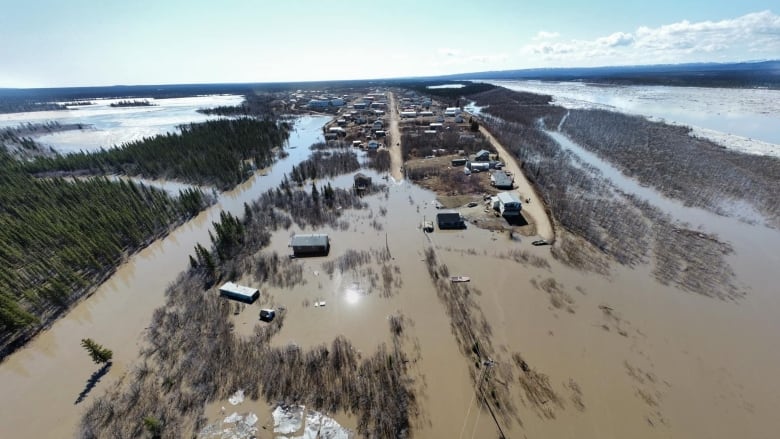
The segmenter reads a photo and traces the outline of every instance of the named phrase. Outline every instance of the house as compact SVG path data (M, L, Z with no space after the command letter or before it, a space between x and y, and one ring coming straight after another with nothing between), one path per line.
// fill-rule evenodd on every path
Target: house
M374 140L370 140L372 141L369 141L367 146L368 150L377 150L381 145L378 141Z
M367 108L367 104L364 102L357 102L353 104L353 108L356 110L363 110Z
M476 162L489 162L490 160L490 152L484 149L479 151L474 155L474 157L473 161Z
M221 296L246 303L251 304L258 298L260 293L258 289L239 285L232 282L227 282L218 288Z
M345 103L343 99L339 98L331 98L329 102L330 105L336 107L340 107L344 105Z
M454 121L456 123L463 123L464 121L463 117L460 115L456 115Z
M497 207L502 216L515 216L520 215L521 207L521 201L517 198L513 192L502 192L497 195L498 206Z
M381 120L377 120L373 122L372 129L377 130L382 130L384 126L383 122Z
M431 111L421 111L419 114L420 116L425 117L430 117L434 116L434 113Z
M443 127L443 123L433 122L429 124L430 129L438 129Z
M451 211L449 212L442 212L437 214L437 223L440 229L462 229L466 227L464 220L460 213Z
M363 191L371 187L372 181L371 177L367 176L362 173L357 173L354 177L354 186L357 191Z
M329 238L327 234L297 234L292 237L289 245L293 250L293 255L296 257L309 256L328 255L330 249Z
M492 173L491 178L491 185L499 189L512 189L514 186L514 180L513 176L502 171L497 171Z
M417 116L417 112L414 110L405 110L400 112L400 117L403 118L416 118Z
M444 116L455 116L459 114L460 113L460 109L456 107L447 107L444 112Z

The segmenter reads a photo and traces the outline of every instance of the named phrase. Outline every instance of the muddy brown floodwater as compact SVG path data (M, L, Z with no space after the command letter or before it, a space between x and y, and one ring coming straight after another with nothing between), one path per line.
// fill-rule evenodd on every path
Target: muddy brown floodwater
M451 324L423 263L425 249L431 245L452 274L469 275L476 306L468 311L485 314L499 364L509 362L513 353L520 353L533 369L546 375L561 404L543 400L541 408L531 404L516 380L508 384L519 421L499 424L508 437L697 437L770 436L780 425L773 412L778 405L779 386L771 377L780 363L780 353L775 349L780 301L771 286L778 276L771 271L778 261L770 252L780 244L780 232L713 215L710 222L737 250L730 260L748 296L735 303L708 298L661 285L653 278L650 265L632 269L614 267L609 277L580 272L562 265L550 257L548 248L530 246L530 240L510 240L506 234L470 227L462 231L436 231L427 237L418 229L422 219L435 217L434 194L406 182L389 185L388 195L366 197L370 209L346 214L349 230L326 229L334 244L329 257L300 259L306 283L291 289L269 288L267 296L234 318L239 332L251 333L259 307L284 307L287 313L284 326L271 342L278 347L292 343L305 348L328 342L344 334L360 351L370 354L379 343L389 343L387 316L401 312L408 321L410 368L419 399L420 413L414 421L414 437L497 437L497 426L486 410L478 408L470 372L475 367L459 349ZM398 267L402 282L389 297L370 285L370 276L362 268L329 277L322 266L325 261L334 260L349 250L380 250L387 246L393 258L387 263ZM237 409L256 412L262 425L271 428L270 406L263 402L251 402ZM275 233L269 249L284 254L290 233L302 231L295 228ZM508 256L517 249L543 259L550 267L519 263ZM208 407L209 422L215 422L234 410L223 400ZM354 418L343 413L328 414L345 426L354 428ZM550 279L556 280L558 301L540 286ZM326 301L325 307L313 307L315 301ZM375 220L382 225L381 231L371 224ZM366 264L378 273L378 264ZM385 207L388 215L377 215ZM339 186L349 181L340 177Z
M387 316L400 313L407 319L404 347L411 360L408 366L417 393L419 413L413 420L413 437L497 437L497 426L489 412L477 406L472 376L475 366L461 351L449 317L426 268L424 251L432 245L440 262L447 265L451 274L471 276L472 313L484 315L498 368L509 365L516 352L538 373L546 375L558 401L531 402L515 373L511 381L496 384L508 388L518 421L498 421L507 437L636 438L674 437L689 438L774 437L779 429L780 385L774 375L780 367L780 350L775 348L780 327L780 297L777 293L780 231L712 215L705 223L735 248L729 259L746 296L735 302L713 299L657 283L648 264L632 269L613 266L609 277L566 268L551 257L549 247L533 247L529 239L511 240L506 233L486 231L470 225L466 230L421 233L421 220L435 218L434 194L405 181L396 183L389 181L387 192L366 197L367 210L344 212L348 230L325 229L332 237L332 250L328 257L299 259L306 283L290 288L261 287L265 295L233 317L238 334L250 334L260 307L286 307L285 325L271 341L275 347L293 343L305 348L344 336L368 356L379 343L390 343ZM220 204L133 257L93 296L0 365L0 437L66 437L74 433L82 407L112 384L129 368L138 352L137 346L154 308L163 305L163 290L185 266L194 242L208 242L207 230L222 207L238 212L280 173L289 170L290 162L276 165L267 177L257 177L220 199ZM396 283L388 294L382 291L381 266L375 262L329 277L323 264L350 251L379 251L389 248ZM96 368L78 345L81 337L91 337L114 350L115 364L80 405L73 404ZM208 405L206 415L212 423L235 411L255 410L261 425L268 426L272 406L263 401L246 401L235 409L224 400ZM284 256L291 232L310 232L295 227L274 233L269 249ZM549 265L518 262L510 256L518 250L545 261ZM354 429L355 418L345 413L328 413L341 424ZM334 179L334 185L350 185L351 175ZM371 284L372 273L381 275L378 286ZM304 145L290 153L309 155ZM313 307L314 301L326 301L325 307Z
M196 243L209 244L208 231L223 209L238 215L243 214L243 203L252 201L262 192L279 184L283 175L291 166L310 155L307 147L321 138L322 128L329 117L305 117L298 120L289 141L288 157L278 162L270 169L264 170L231 191L220 194L216 204L170 234L134 255L88 299L84 300L18 351L6 358L0 365L0 386L3 396L0 400L0 437L46 437L59 438L73 436L83 408L124 374L138 354L139 343L155 309L165 304L164 290L188 264L188 256ZM88 384L88 380L99 368L92 363L80 345L80 340L89 337L114 351L113 365L80 403L75 403Z

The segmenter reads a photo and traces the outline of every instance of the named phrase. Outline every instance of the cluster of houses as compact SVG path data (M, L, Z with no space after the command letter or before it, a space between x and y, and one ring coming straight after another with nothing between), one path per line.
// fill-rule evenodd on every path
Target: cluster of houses
M352 134L353 140L353 146L373 150L380 148L382 144L379 139L386 137L384 118L388 104L387 96L380 92L373 92L357 98L350 104L341 110L334 124L325 130L324 136L326 141L337 140Z

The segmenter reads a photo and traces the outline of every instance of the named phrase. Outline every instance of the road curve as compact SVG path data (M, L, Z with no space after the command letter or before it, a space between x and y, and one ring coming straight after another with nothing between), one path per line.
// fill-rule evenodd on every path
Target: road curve
M493 146L505 164L505 170L512 172L515 182L516 190L518 194L523 202L523 209L524 215L528 215L535 225L537 233L541 238L551 242L554 240L554 230L540 198L520 168L514 156L486 129L480 124L480 132ZM530 203L525 201L530 199Z

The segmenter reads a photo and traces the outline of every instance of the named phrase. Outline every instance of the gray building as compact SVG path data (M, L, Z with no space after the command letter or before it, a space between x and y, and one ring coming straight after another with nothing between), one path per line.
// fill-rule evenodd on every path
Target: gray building
M440 229L462 229L466 227L464 220L460 213L456 212L448 211L450 212L442 212L437 214L437 223Z
M494 171L491 176L491 185L499 189L512 189L514 186L514 178L510 175L503 171Z
M329 238L327 234L299 234L292 237L289 245L293 250L294 257L327 255L330 249Z
M490 152L484 149L479 151L475 154L473 161L476 162L489 162L490 160Z

